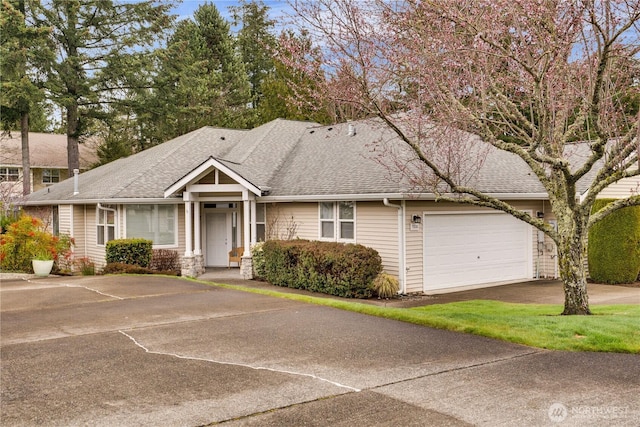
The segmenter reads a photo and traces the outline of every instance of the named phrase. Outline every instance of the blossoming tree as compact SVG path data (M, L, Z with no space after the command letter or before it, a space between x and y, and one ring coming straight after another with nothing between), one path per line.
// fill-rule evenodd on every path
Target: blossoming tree
M315 100L319 106L329 102L351 105L362 114L375 117L396 135L400 150L387 150L389 168L410 160L419 163L426 173L412 173L411 179L435 194L438 200L482 206L506 212L546 233L557 245L559 268L565 295L564 314L589 314L585 263L588 228L611 213L626 206L640 205L640 196L633 192L594 214L591 208L600 191L622 179L639 175L640 33L640 2L636 0L599 1L595 0L420 0L391 1L307 0L292 2L296 24L313 39L314 49L292 44L285 45L287 64L319 82ZM501 150L520 157L546 191L558 228L474 187L472 175L489 151ZM475 143L459 135L478 135ZM411 159L394 155L409 151ZM579 182L589 189L580 193Z

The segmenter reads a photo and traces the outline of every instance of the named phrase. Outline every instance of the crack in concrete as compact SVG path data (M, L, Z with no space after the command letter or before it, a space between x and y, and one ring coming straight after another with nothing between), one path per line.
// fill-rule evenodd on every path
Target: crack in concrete
M117 331L127 337L137 346L142 349L147 353L168 356L186 360L202 361L207 362L224 365L236 366L248 368L255 370L264 370L272 372L280 373L310 378L331 384L338 387L347 389L353 392L357 392L361 391L360 389L339 383L313 374L265 367L261 366L256 366L234 362L222 361L211 359L182 355L175 353L152 351L139 342L132 336L121 330Z
M101 295L120 300L124 300L125 298L105 293L92 288L86 287L88 286L74 285L66 284L63 286L71 288L81 288L97 293Z
M374 390L419 379L465 370L493 364L538 354L545 352L545 350L534 350L529 352L509 356L468 365L460 366L453 368L443 370L400 380L378 385L364 389L367 390Z

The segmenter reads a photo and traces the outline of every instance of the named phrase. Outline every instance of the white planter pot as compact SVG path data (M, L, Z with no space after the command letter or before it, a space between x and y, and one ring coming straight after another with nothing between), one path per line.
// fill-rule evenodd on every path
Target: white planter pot
M52 269L54 261L52 260L32 260L32 264L35 276L47 277L50 273Z

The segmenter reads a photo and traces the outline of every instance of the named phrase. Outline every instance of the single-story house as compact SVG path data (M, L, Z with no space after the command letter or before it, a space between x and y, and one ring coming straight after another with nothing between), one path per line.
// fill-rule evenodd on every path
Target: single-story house
M106 241L117 238L142 237L153 241L154 248L175 249L183 256L183 275L198 276L207 267L228 267L230 250L244 248L239 274L251 278L251 246L260 240L296 238L357 243L377 249L382 258L385 271L399 278L402 292L438 293L466 287L558 276L554 244L532 227L504 213L476 207L435 201L434 194L416 191L402 175L378 159L380 145L395 138L374 121L368 120L325 126L312 123L278 119L251 130L238 130L204 127L144 151L91 170L30 195L25 208L49 209L58 221L56 228L75 237L75 256L88 257L99 265L104 263ZM551 222L548 195L520 158L498 150L489 152L473 178L477 187ZM614 193L633 183L621 183L609 193Z
M45 133L29 132L29 148L31 192L36 191L62 181L68 178L67 141L66 135ZM4 197L21 197L23 192L22 184L23 180L22 145L20 131L14 131L0 135L0 188ZM97 150L97 140L92 137L79 145L80 163L80 171L85 171L98 162Z

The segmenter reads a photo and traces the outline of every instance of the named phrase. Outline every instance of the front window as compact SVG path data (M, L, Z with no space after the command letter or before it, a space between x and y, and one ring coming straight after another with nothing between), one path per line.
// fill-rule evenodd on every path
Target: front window
M334 209L334 204L330 202L320 202L320 237L324 239L335 239Z
M17 168L4 167L0 168L0 181L4 182L5 181L10 181L14 182L19 180L19 169Z
M266 241L266 211L265 204L259 203L261 204L256 204L256 241Z
M355 236L354 235L354 202L339 202L339 208L338 206L339 216L339 239L344 240L353 240Z
M151 240L154 246L177 246L177 217L175 205L140 205L128 205L126 209L126 234L127 238L141 238Z
M60 180L60 170L58 169L43 169L42 180L43 184L49 184L58 183Z
M97 212L97 245L105 245L109 241L115 239L115 222L116 213L115 209L110 208L106 207L98 207Z
M355 206L354 202L322 202L319 204L320 214L320 238L324 240L353 241L355 238L355 213L354 215Z

